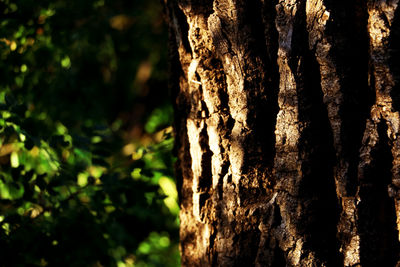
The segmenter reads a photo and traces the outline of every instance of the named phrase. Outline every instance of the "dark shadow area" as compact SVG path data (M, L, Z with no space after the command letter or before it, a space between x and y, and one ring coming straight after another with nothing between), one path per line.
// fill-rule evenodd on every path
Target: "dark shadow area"
M303 130L299 142L299 152L302 163L302 178L299 190L299 195L303 210L300 219L299 234L305 236L304 250L316 252L316 257L329 266L339 266L343 264L339 251L339 247L336 236L340 211L336 194L335 182L333 174L333 168L336 161L333 143L333 137L326 107L323 101L323 95L320 83L320 74L319 65L315 57L315 51L310 51L308 47L308 33L306 28L305 3L300 6L294 22L293 37L292 42L296 44L291 52L291 59L289 64L295 76L297 87L298 98L299 120Z
M379 142L376 145L371 154L373 160L365 171L364 179L362 180L359 195L361 200L358 214L359 220L360 248L361 264L368 267L379 266L395 266L399 256L399 249L398 234L396 220L395 200L388 195L388 187L391 183L392 176L391 172L393 159L391 151L391 147L387 135L387 124L382 120L378 125Z
M246 79L244 87L249 89L248 96L255 103L249 103L250 107L248 117L248 121L254 130L254 135L258 140L251 140L252 146L260 148L263 167L272 168L275 154L275 131L276 119L279 108L278 104L279 80L279 68L277 63L278 45L278 33L275 26L275 18L276 14L275 7L278 1L269 1L263 5L258 1L248 1L244 7L243 21L242 23L248 27L250 36L244 36L242 40L246 42L248 53L247 57L252 58L252 64L244 66ZM259 162L260 155L254 153L254 162Z
M170 20L174 13L179 23L179 29L174 28L172 22L169 22L168 62L169 80L169 89L171 93L170 101L174 109L174 116L173 125L175 137L174 144L173 153L177 160L174 165L176 185L178 194L179 204L186 206L191 205L193 193L191 179L184 181L184 177L193 177L191 170L192 160L191 160L187 130L186 121L191 109L190 97L180 92L180 87L183 83L181 78L186 76L180 61L180 56L178 51L179 45L179 41L176 36L178 34L181 38L182 45L187 53L192 53L188 38L188 34L189 26L187 22L186 17L175 1L170 1L165 8ZM182 235L180 240L186 242ZM187 80L185 85L188 86Z
M279 68L277 64L278 38L278 34L274 25L276 13L274 6L278 1L267 2L263 4L259 1L250 1L241 6L243 13L238 22L239 36L236 40L242 44L235 44L239 48L241 45L245 56L241 60L245 63L242 67L245 80L244 87L248 98L247 109L248 107L247 123L253 132L248 139L244 141L243 148L249 152L245 154L243 173L253 172L257 171L258 175L257 188L250 188L246 185L240 186L240 197L245 205L252 203L259 203L260 199L254 196L263 196L267 198L266 188L272 188L275 183L272 173L275 155L275 133L276 119L279 109L278 103L279 81Z
M368 83L369 63L369 38L367 30L368 17L366 4L363 0L341 1L327 0L326 5L327 9L330 13L330 19L327 23L326 30L327 34L332 38L333 43L331 56L335 60L335 64L340 81L343 102L339 112L342 122L341 134L342 146L342 158L350 163L345 183L348 196L354 196L357 188L357 172L359 157L359 151L365 127L365 122L369 115L370 109L375 99L375 95L374 86L369 87Z
M210 149L209 143L209 139L207 131L207 126L205 123L203 130L200 132L199 141L203 153L201 160L202 172L199 178L199 182L198 187L199 191L202 192L200 196L200 216L203 220L203 218L209 218L208 214L212 213L212 210L209 211L210 205L206 203L210 199L212 191L213 191L212 186L212 157L213 153Z
M251 230L243 231L233 240L236 243L240 244L241 249L238 251L245 251L249 253L240 253L239 255L235 255L235 259L232 265L230 266L235 267L240 267L252 265L257 256L257 250L255 245L258 245L260 240L260 232L252 229Z
M156 0L125 1L121 0L61 0L47 1L16 0L0 2L1 25L0 33L0 228L1 266L133 266L175 266L179 264L177 215L179 210L173 177L172 134L172 107L169 101L167 62L167 31L160 2ZM166 204L167 197L171 205Z
M285 253L282 249L279 248L279 246L276 246L274 252L274 258L272 264L270 266L272 267L287 266L286 260Z
M186 16L182 10L179 7L176 1L173 1L170 8L171 16L175 16L179 28L174 29L179 32L170 32L170 37L172 41L178 42L180 41L185 49L188 53L192 54L191 46L190 45L188 36L189 32L189 27ZM176 37L179 33L181 39L176 41ZM178 51L177 49L172 52L177 53ZM170 25L173 25L173 21L172 24Z
M267 188L273 188L275 183L272 173L275 155L275 133L276 119L279 109L278 103L279 81L279 68L277 64L278 44L278 33L275 26L275 6L279 1L245 1L236 5L240 14L236 25L229 28L237 28L238 36L231 39L232 47L240 48L243 58L239 58L243 63L242 68L244 79L244 87L247 97L247 122L252 132L243 143L243 148L245 152L244 165L242 171L258 181L247 181L239 186L239 195L241 206L249 208L253 205L264 205L270 198ZM246 230L237 237L242 251L247 251L246 255L241 255L235 261L235 266L245 266L255 262L259 249L269 250L269 248L259 248L260 232L257 228L260 220L264 216L260 210L251 215L260 219L254 220L249 216L245 219L250 226L243 226L252 230ZM281 262L280 253L276 257L276 262Z

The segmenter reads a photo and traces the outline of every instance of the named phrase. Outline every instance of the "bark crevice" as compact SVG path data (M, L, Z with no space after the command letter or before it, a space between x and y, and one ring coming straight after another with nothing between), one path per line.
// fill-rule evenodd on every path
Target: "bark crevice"
M339 107L339 115L341 119L340 137L341 143L339 156L342 160L343 176L340 177L343 188L341 193L343 197L355 196L357 191L357 174L359 158L359 151L362 143L362 139L365 128L365 122L369 116L370 109L374 102L374 89L370 87L368 83L369 65L368 59L369 51L369 42L367 29L368 21L367 4L363 1L359 0L351 1L345 4L337 1L330 1L325 1L327 9L330 10L330 19L327 23L326 28L327 33L332 39L331 57L335 59L335 64L337 73L340 78L340 89L343 97Z
M181 43L182 44L185 51L191 54L192 54L192 50L188 39L189 27L186 16L179 6L175 3L173 4L174 8L170 11L173 12L173 16L176 20L175 22L174 20L175 27L176 33L175 31L176 40L178 43L178 47Z
M369 165L365 170L361 184L359 194L361 201L358 206L358 210L360 242L360 257L362 266L395 266L399 256L399 250L398 233L396 225L396 211L393 199L389 197L388 188L392 181L391 171L393 159L390 142L387 136L387 132L388 128L385 122L381 121L377 126L378 142L371 152L371 161Z
M300 226L299 233L306 236L303 250L311 250L321 262L330 266L339 266L343 264L340 254L336 235L337 231L337 225L341 211L336 193L334 174L334 168L336 159L332 128L331 127L327 109L323 101L323 94L319 72L319 64L315 56L315 49L309 50L309 35L306 22L306 3L304 2L299 8L297 20L295 24L293 38L297 42L291 53L290 67L295 74L299 103L299 119L302 129L301 135L299 139L299 157L301 162L302 178L299 184L299 196L303 209L299 224Z
M199 178L199 182L197 186L198 191L200 195L199 204L200 213L200 217L202 221L206 218L209 212L210 205L206 203L209 200L212 193L212 158L213 154L209 147L209 139L207 131L207 126L206 123L200 133L199 141L202 152L201 164L202 166L201 176Z

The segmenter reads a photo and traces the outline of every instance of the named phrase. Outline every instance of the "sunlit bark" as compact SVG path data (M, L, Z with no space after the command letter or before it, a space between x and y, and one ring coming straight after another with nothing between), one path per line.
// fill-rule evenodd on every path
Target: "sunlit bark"
M399 85L399 36L400 30L398 0L363 1L303 0L272 1L206 0L164 0L166 13L170 24L171 85L174 95L176 116L175 121L178 184L180 188L181 218L181 250L183 266L395 266L399 261L400 192Z

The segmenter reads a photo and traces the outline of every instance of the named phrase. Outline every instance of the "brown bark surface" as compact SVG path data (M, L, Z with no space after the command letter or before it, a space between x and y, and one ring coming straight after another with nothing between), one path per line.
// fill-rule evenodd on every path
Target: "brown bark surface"
M400 100L399 76L400 50L399 36L400 32L398 0L352 0L348 1L320 0L251 0L163 0L170 25L171 85L174 93L177 166L177 176L180 194L181 250L183 266L395 266L399 263L400 191L400 120L399 116Z

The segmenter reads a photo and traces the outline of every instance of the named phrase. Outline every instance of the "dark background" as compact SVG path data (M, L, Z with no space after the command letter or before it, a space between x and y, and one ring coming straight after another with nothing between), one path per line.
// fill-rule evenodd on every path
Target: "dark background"
M178 213L177 196L172 169L174 159L171 153L173 142L171 127L172 111L167 84L167 36L161 4L156 0L99 0L39 1L29 0L9 1L5 0L0 2L0 157L0 266L179 266L178 239Z

